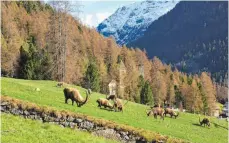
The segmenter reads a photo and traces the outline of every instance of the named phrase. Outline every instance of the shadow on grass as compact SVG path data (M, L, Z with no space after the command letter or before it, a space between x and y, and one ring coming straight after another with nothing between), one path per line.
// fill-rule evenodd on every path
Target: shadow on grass
M205 128L210 128L207 126L201 126L201 125L196 123L192 123L192 125L193 125Z
M105 110L110 111L110 112L115 110L107 108L100 108L98 109Z
M228 128L220 125L216 123L211 123L217 128L222 128L228 130ZM192 123L192 125L199 126L199 127L203 127L205 126L200 126L202 125L196 123Z
M203 127L204 126L200 126L202 125L196 123L192 123L192 125Z
M225 127L213 122L212 124L217 128L222 128L228 130L228 127Z

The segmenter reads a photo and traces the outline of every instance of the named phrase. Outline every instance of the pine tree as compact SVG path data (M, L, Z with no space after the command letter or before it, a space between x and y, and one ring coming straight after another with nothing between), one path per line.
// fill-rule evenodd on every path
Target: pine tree
M24 44L20 49L20 71L20 77L26 79L40 79L38 80L45 79L50 79L49 73L46 72L49 70L50 64L50 60L48 54L44 49L39 51L35 44L35 38L31 36L27 43Z
M152 95L152 90L148 81L146 81L143 88L142 87L141 94L141 103L143 104L154 105L153 94Z
M138 94L136 100L137 103L142 103L143 104L145 100L144 95L145 94L141 94L142 91L144 87L145 82L143 76L139 76L138 87Z
M88 67L86 72L85 79L85 84L87 85L84 85L88 88L90 88L94 91L99 92L100 90L100 77L98 69L95 63L96 62L91 62Z

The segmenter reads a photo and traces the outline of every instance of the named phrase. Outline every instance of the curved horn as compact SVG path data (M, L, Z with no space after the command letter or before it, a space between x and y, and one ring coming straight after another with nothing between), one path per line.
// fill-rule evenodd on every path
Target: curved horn
M85 104L88 100L88 96L89 97L87 90L86 93L86 99L80 104L81 106Z
M125 104L122 106L124 106L128 103L128 99Z
M199 117L199 121L201 125L201 123L200 116Z
M180 116L179 115L179 112L178 111L176 117Z

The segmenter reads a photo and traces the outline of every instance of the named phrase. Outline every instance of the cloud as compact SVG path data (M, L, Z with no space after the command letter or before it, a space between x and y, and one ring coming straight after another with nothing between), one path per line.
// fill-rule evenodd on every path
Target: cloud
M113 13L105 12L103 13L96 13L96 16L98 20L98 25L100 23L112 14Z
M91 26L92 24L92 19L93 15L89 14L87 14L84 20L85 21L81 21L87 25Z
M99 24L113 13L105 12L97 12L99 13L90 14L86 14L82 16L80 16L81 21L86 25L90 27L97 27L98 25Z

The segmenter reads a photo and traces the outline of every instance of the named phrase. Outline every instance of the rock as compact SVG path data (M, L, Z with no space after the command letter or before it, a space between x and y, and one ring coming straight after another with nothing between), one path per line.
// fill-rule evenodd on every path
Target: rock
M106 129L104 130L98 130L93 132L93 134L99 136L103 136L103 137L117 140L121 140L120 135L113 129Z
M80 123L84 120L80 119L75 119L74 122L76 123Z
M28 118L35 119L35 116L34 115L30 115L29 117L28 115Z
M15 115L19 115L19 111L17 109L13 108L11 111L11 113Z
M4 106L9 105L9 102L1 102L1 106Z
M79 127L80 125L80 127L85 129L90 130L94 127L94 123L93 123L86 121L81 123L80 123Z
M121 131L120 134L123 136L125 136L129 133L127 132Z
M69 122L62 122L62 124L64 127L68 127L69 126Z
M125 140L129 140L129 139L128 135L125 135L124 138Z
M34 111L29 113L32 115L36 115L38 113Z
M40 88L35 88L35 91L40 91Z
M60 122L60 118L54 118L55 123L56 122Z
M62 126L61 124L60 127L64 128L63 124Z
M75 128L76 126L76 124L72 122L70 123L69 124L70 128Z
M74 121L74 118L70 116L67 118L67 121L71 122Z
M30 113L26 110L22 112L24 113L24 115L28 116Z
M19 110L19 114L22 115L23 115L23 111L21 110Z

